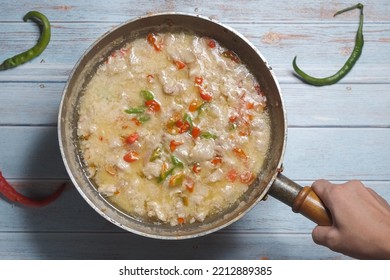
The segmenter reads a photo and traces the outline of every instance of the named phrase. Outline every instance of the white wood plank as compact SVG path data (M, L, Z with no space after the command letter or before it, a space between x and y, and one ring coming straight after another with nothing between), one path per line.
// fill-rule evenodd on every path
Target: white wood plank
M241 235L217 233L204 237L193 239L177 241L167 241L143 238L129 233L117 233L113 234L99 233L72 233L60 234L38 233L0 233L0 259L125 259L129 260L134 259L229 259L257 260L266 259L296 259L300 260L317 259L350 259L344 255L331 251L327 248L314 244L309 234L241 234Z

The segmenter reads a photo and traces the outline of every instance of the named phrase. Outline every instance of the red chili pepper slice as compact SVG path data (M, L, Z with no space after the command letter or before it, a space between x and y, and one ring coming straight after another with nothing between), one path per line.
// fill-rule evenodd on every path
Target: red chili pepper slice
M214 157L211 161L211 162L213 165L217 165L222 163L222 157L217 155L217 156Z
M206 101L210 102L212 100L213 96L212 97L211 93L205 91L201 88L199 88L199 93L201 98Z
M149 100L145 102L145 104L148 108L149 110L153 112L156 112L160 111L161 107L161 106L157 101L153 99L154 100Z
M130 134L130 135L126 137L126 143L128 144L132 144L138 140L139 136L140 135L136 132L132 134Z
M208 41L208 46L211 48L215 48L216 46L216 42L215 41L211 39L211 40Z
M195 163L192 168L192 171L197 174L201 171L201 168L200 163Z
M194 126L191 132L192 137L195 139L200 136L201 132L200 128L195 126Z
M195 79L195 84L197 85L201 85L203 82L203 77L195 77L194 81Z
M178 142L174 140L171 140L170 145L170 149L172 152L176 150L177 147L185 143L181 142Z
M17 202L21 204L26 206L37 207L41 207L45 206L49 204L58 198L66 187L66 183L63 183L58 189L48 196L42 199L34 199L26 196L16 191L5 179L0 170L0 193L5 197L11 201L13 202Z
M180 120L176 121L176 126L179 130L180 135L181 134L186 132L190 130L190 124L187 122L181 121L183 120Z
M180 70L186 67L186 64L184 62L177 60L176 62L175 60L176 67Z
M232 169L228 171L227 175L227 179L231 182L235 182L236 179L238 175L237 171L234 169Z
M149 35L148 33L147 40L151 46L153 46L156 51L161 51L162 47L162 45L158 43L157 44L157 39L155 34L151 33Z
M135 151L131 151L127 153L126 153L123 158L125 161L130 163L133 162L137 161L139 158L139 153Z
M178 219L177 220L179 225L183 224L185 221L186 220L182 217L178 217Z

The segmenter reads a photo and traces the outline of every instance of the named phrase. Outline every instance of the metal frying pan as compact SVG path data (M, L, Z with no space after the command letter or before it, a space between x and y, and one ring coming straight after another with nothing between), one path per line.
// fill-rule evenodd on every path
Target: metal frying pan
M61 153L68 173L73 183L83 197L98 213L111 222L124 229L143 236L162 239L181 239L198 237L214 232L238 220L268 194L292 207L294 212L299 212L321 225L331 225L331 217L315 193L308 187L303 188L280 174L286 144L287 128L285 109L277 80L271 68L257 49L244 37L229 27L212 20L196 15L180 13L163 13L138 18L125 23L106 33L93 44L78 61L70 75L64 90L59 110L58 123L58 135ZM206 218L204 222L175 226L143 220L123 212L99 194L93 182L86 175L80 155L77 133L78 112L76 108L81 94L104 57L108 56L114 49L118 49L128 41L153 32L171 32L189 30L199 35L213 38L227 48L236 52L258 80L267 97L269 114L271 118L271 145L264 164L253 185L242 197L239 201L222 213Z

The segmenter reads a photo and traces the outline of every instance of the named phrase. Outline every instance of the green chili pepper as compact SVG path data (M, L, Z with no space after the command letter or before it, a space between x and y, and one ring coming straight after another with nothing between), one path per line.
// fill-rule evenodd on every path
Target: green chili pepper
M187 113L185 113L183 119L183 120L189 124L190 128L190 132L191 132L194 126L192 119Z
M156 147L158 148L155 148L151 155L150 160L152 162L161 157L162 151L161 147Z
M164 181L168 176L172 174L175 168L176 167L173 167L171 168L164 173L163 173L157 178L157 182L160 183Z
M154 94L151 91L147 90L141 90L141 93L143 97L146 100L144 101L154 100L155 98Z
M202 132L200 136L201 138L210 139L216 139L217 137L216 135L209 132Z
M149 114L143 114L138 117L136 118L142 123L144 123L150 120L151 118Z
M130 108L124 111L127 113L130 114L139 114L144 113L146 108L144 107L132 107L134 108Z
M348 8L342 10L335 13L334 16L338 15L347 11L355 9L360 9L360 20L359 25L356 36L354 48L350 56L342 68L338 72L331 76L323 78L316 78L309 75L304 72L297 66L296 61L296 55L292 63L295 71L301 78L304 81L310 84L318 86L330 85L336 83L344 77L352 68L361 55L364 43L363 32L363 17L364 19L363 10L363 6L360 2L358 4Z
M40 37L36 45L30 49L24 52L7 59L0 65L0 70L4 70L15 67L33 59L41 54L45 49L49 43L51 35L51 30L50 23L46 16L36 11L30 11L22 18L25 22L30 19L42 25Z
M166 178L172 174L176 168L184 168L184 165L182 161L181 161L176 157L172 155L171 157L171 161L173 165L170 169L165 172L160 174L161 175L157 178L157 182L159 183L163 182Z
M184 168L184 166L183 162L178 159L177 157L173 156L171 156L171 160L174 166L177 167Z

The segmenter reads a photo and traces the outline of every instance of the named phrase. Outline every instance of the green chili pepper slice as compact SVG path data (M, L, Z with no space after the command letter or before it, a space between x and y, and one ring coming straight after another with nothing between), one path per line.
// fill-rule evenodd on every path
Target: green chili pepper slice
M343 66L338 72L331 76L323 78L316 78L309 75L304 72L297 66L296 61L296 56L294 57L293 62L293 67L295 71L302 80L310 84L317 86L321 86L335 84L345 76L352 68L361 55L364 43L363 32L363 21L364 17L363 12L363 6L360 2L358 4L348 8L339 11L334 14L336 16L347 11L355 9L360 9L360 19L355 41L355 45L353 50L350 56Z
M209 132L202 132L200 136L201 138L208 139L216 139L218 138L217 135L213 134Z
M141 93L143 97L145 100L146 101L154 100L155 98L154 94L151 91L147 90L141 90Z
M127 109L124 111L129 114L139 114L144 113L146 108L144 107L135 107Z
M189 124L190 130L188 131L192 132L194 126L192 118L186 113L185 112L183 119L183 120Z
M143 114L138 117L136 118L142 123L144 123L150 120L151 119L150 115L146 114Z
M160 183L164 181L168 176L172 174L175 169L175 166L171 168L164 173L163 173L157 178L157 182Z
M0 70L6 70L17 66L27 62L40 55L45 49L49 43L51 35L51 28L50 23L46 16L39 12L35 11L29 11L23 18L24 22L30 19L41 25L41 33L38 41L36 45L28 50L24 52L7 59L0 65Z
M177 157L173 156L171 156L171 160L174 166L177 167L184 168L184 166L183 162L178 159Z
M158 147L154 149L150 158L151 163L152 162L161 157L162 151L161 147Z

